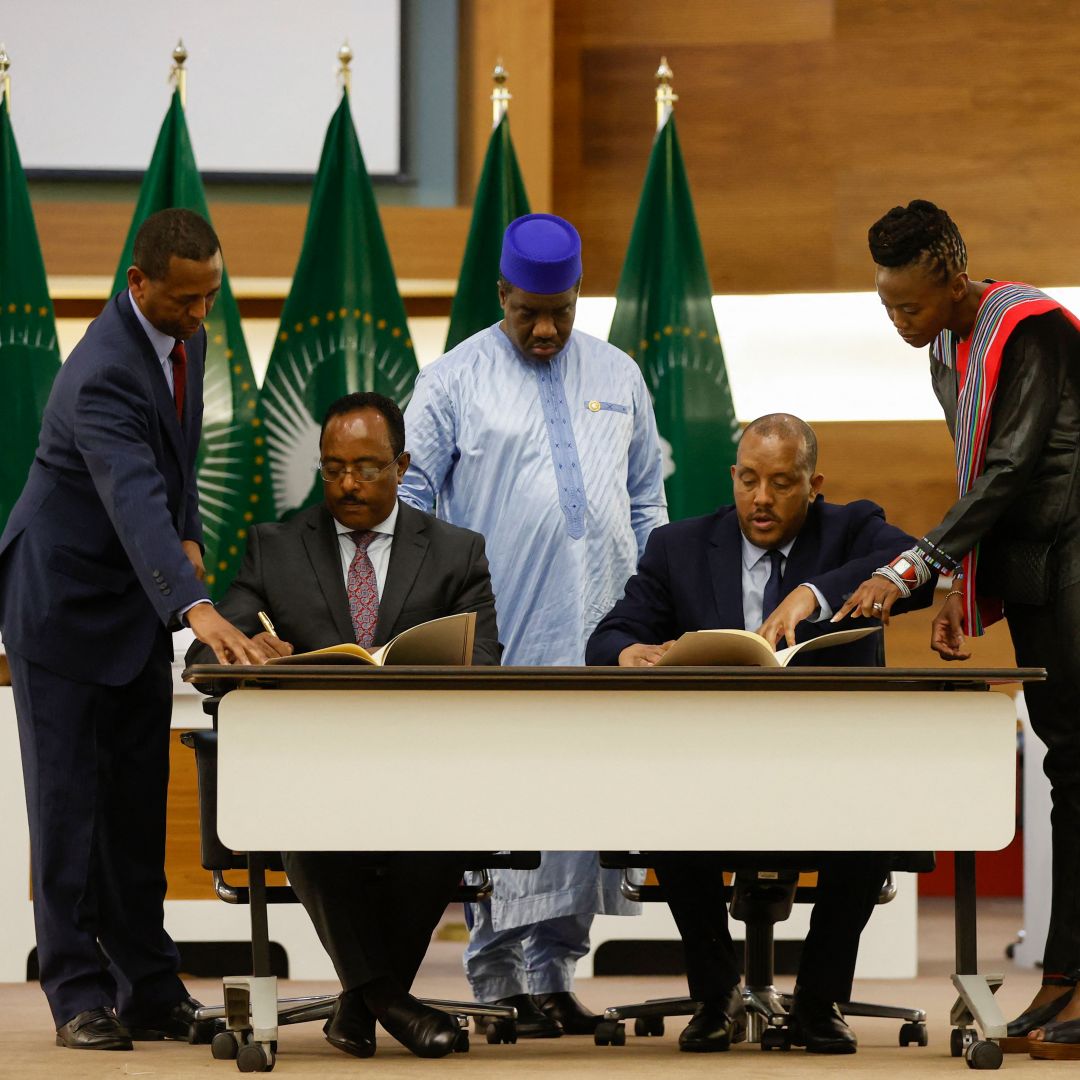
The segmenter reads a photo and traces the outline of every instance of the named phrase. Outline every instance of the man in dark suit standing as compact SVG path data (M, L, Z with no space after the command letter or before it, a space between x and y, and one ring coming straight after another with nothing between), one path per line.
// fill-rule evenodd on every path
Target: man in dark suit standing
M811 427L792 415L774 414L756 419L744 431L732 471L735 503L709 515L656 528L623 597L599 624L587 646L586 663L652 666L683 632L723 628L754 629L774 644L790 644L834 630L829 620L873 568L910 544L911 538L885 521L881 508L866 500L838 506L819 497L824 477L816 471L817 443ZM874 907L888 867L887 856L831 856L821 864L816 902L799 969L791 1025L793 1042L819 1053L854 1053L857 1043L834 1003L849 1000L861 932ZM684 941L690 994L701 1005L680 1037L680 1050L723 1051L745 1035L745 1016L738 987L740 967L727 924L721 869L709 855L672 853L653 862ZM795 660L816 665L872 665L884 662L880 634L834 649L823 649ZM929 581L894 612L928 606L935 582Z
M332 403L323 424L319 449L325 501L283 522L252 527L243 567L218 607L240 628L256 633L261 612L270 616L275 632L260 631L254 641L282 656L354 640L366 648L377 647L408 628L436 618L472 611L477 615L473 662L498 665L501 653L483 537L397 501L398 486L409 464L402 413L393 401L376 393L355 393ZM394 854L375 877L368 860L351 853L291 853L283 856L288 874L335 966L344 991L325 1034L334 1047L363 1058L375 1053L374 1020L418 1056L439 1057L452 1051L457 1029L451 1018L422 1004L408 993L436 925L464 869L453 857ZM213 661L207 646L195 645L188 653L188 663Z
M194 1038L193 1003L179 978L177 949L163 928L165 818L172 691L170 632L186 621L223 662L259 662L265 654L216 612L204 588L195 465L201 430L205 319L221 284L222 262L216 234L202 218L186 210L165 210L148 218L137 235L128 289L112 298L58 373L45 411L36 458L0 541L0 624L11 668L30 824L35 921L40 977L57 1026L57 1044L80 1049L131 1050L133 1038Z

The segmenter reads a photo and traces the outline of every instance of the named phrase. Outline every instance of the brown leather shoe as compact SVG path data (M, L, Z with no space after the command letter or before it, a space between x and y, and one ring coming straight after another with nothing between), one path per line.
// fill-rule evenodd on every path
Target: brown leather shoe
M129 1051L134 1048L130 1034L120 1023L111 1009L100 1007L80 1013L56 1030L56 1045L72 1049Z

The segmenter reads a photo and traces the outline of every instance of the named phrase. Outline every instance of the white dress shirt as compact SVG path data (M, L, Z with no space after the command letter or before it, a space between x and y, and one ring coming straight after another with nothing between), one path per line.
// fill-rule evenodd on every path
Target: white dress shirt
M175 399L173 365L170 355L176 343L176 339L153 326L142 312L129 288L128 296L135 315L147 336L163 370L170 394ZM211 600L200 600L179 610L178 617L182 620L192 608L199 604L211 603Z
M159 360L169 388L170 394L175 398L173 366L170 355L176 343L176 339L153 326L145 317L134 297L129 290L129 297L133 311L144 330Z
M743 533L742 538L742 596L744 620L744 628L755 631L763 624L763 594L771 573L771 561L767 558L769 549L759 547L750 542ZM812 590L818 601L819 610L806 621L819 622L831 618L833 613L831 607L817 588L809 583L802 583ZM779 549L783 557L781 563L781 573L786 572L787 558L795 542L796 537Z
M369 530L378 534L370 543L366 550L375 572L380 602L383 595L391 549L398 516L399 507L396 501L389 517ZM335 519L334 523L338 538L343 578L347 589L349 570L357 550L357 545L350 534L355 531Z

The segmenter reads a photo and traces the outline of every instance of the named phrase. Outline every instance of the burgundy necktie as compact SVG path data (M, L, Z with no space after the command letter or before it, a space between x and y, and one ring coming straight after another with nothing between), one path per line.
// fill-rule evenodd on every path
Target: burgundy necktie
M186 385L186 368L187 362L186 349L183 341L177 339L169 355L173 368L174 396L178 420L182 420Z
M369 545L379 534L372 531L355 531L348 534L356 544L356 551L348 571L347 590L351 617L357 643L366 649L373 643L378 614L379 600L376 573L367 552Z

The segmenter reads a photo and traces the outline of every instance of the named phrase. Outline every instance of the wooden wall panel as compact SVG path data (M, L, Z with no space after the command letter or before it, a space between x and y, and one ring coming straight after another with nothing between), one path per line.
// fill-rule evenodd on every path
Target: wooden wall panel
M500 57L508 73L507 86L513 96L509 107L515 148L533 212L550 211L552 187L553 109L562 104L553 92L554 51L558 44L553 41L555 0L461 0L460 13L459 142L459 184L461 204L470 206L492 127L491 93L493 68Z
M34 211L47 272L54 275L113 275L130 224L135 202L42 201L35 203ZM220 202L209 206L232 277L292 277L299 256L307 215L307 205ZM456 279L471 215L465 207L427 208L388 206L379 210L397 277L415 279Z
M1007 0L923 0L744 3L740 0L659 5L618 0L556 0L554 209L576 221L585 241L586 290L601 294L613 291L629 233L651 140L653 73L663 52L675 71L678 125L715 290L724 293L867 288L872 277L864 238L869 224L892 205L921 195L945 205L966 235L974 273L1059 285L1080 282L1080 249L1066 239L1080 230L1080 198L1074 180L1080 169L1080 107L1073 59L1080 45L1080 0L1037 0L1022 6Z

